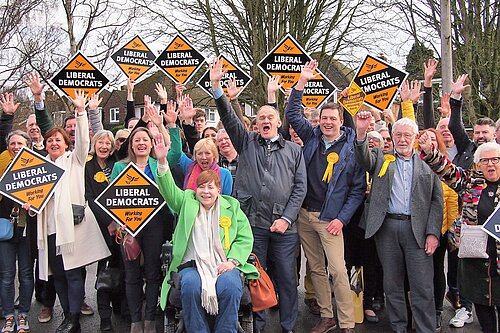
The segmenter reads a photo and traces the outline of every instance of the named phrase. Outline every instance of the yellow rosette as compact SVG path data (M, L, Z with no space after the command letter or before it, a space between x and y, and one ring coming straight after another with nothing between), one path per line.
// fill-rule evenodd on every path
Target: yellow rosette
M232 223L232 222L230 218L226 216L222 216L221 218L220 216L219 224L222 229L223 227L224 233L224 248L225 250L229 250L230 246L229 233L229 229Z
M378 176L379 178L383 177L386 173L390 163L395 161L396 160L395 156L389 154L385 154L387 155L384 155L384 160L385 160L379 172Z
M105 182L105 181L107 182L108 180L104 172L100 171L101 172L97 172L94 176L94 180L99 183Z
M333 169L334 165L338 162L339 158L338 154L334 152L331 153L327 155L327 160L328 164L323 176L322 181L329 183L329 182L331 179L333 173Z

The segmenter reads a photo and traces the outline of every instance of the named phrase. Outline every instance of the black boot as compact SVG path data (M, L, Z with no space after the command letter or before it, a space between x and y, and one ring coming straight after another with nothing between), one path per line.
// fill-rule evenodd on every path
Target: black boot
M66 313L64 313L64 318L63 322L59 325L55 332L55 333L59 333L66 332L65 330L66 326L70 323L70 315Z
M81 332L81 328L79 320L80 316L80 312L76 314L72 314L66 318L69 318L67 323L66 326L62 327L61 331L56 331L56 333L79 333Z

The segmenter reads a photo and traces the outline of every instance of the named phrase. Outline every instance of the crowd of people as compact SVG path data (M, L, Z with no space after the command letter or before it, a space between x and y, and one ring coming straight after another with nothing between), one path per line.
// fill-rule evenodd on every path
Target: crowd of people
M127 81L127 113L123 128L114 133L104 129L98 109L102 101L98 95L87 96L79 90L71 100L75 111L60 127L54 126L44 104L44 85L35 72L25 78L34 98L34 112L26 120L26 131L12 130L14 115L19 106L11 92L0 95L0 175L24 146L41 154L66 171L42 212L34 213L29 203L21 205L4 196L0 198L0 216L14 222L14 237L0 242L0 299L5 321L0 332L28 333L32 295L43 305L36 319L42 323L52 320L56 294L65 315L56 333L81 332L80 315L94 313L85 301L85 289L87 265L98 262L97 276L112 268L119 272L119 285L115 290L97 289L97 304L101 331L113 330L112 314L130 323L130 333L156 333L155 320L158 302L165 309L172 286L169 280L178 280L186 332L238 332L238 309L243 290L241 274L250 280L259 278L258 270L246 260L254 252L273 281L278 298L280 324L283 332L295 332L298 313L301 252L306 256L304 304L318 318L310 333L327 333L339 327L342 333L355 333L354 307L349 276L353 267L364 266L364 320L376 326L380 309L386 308L392 332L409 332L413 323L417 333L440 332L444 299L457 310L448 325L459 328L472 322L474 310L484 333L497 333L500 313L500 241L488 235L484 255L460 255L460 237L469 227L484 224L500 201L500 122L481 117L475 122L471 140L466 133L462 118L462 93L468 88L465 74L453 82L451 94L443 95L435 118L432 81L439 63L432 58L424 64L423 89L420 81L404 82L400 90L401 104L400 113L364 108L353 117L336 103L325 103L319 110L302 107L302 94L307 82L315 77L316 60L306 63L294 88L287 91L283 120L277 102L279 76L268 80L268 103L260 107L254 120L243 115L235 82L229 82L228 99L221 88L222 60L215 60L210 66L211 91L222 122L216 127L207 127L205 111L194 106L183 85L176 85L176 98L168 99L166 88L156 84L159 108L150 96L144 96L144 115L135 118L134 81ZM126 234L94 201L130 162L158 186L166 204L135 237ZM173 244L173 259L166 275L162 278L160 257L162 244L169 239ZM254 312L254 332L265 332L266 310ZM423 100L423 129L417 125L414 106ZM19 277L19 303L16 315L14 285L16 273ZM141 251L133 256L119 242L130 242Z

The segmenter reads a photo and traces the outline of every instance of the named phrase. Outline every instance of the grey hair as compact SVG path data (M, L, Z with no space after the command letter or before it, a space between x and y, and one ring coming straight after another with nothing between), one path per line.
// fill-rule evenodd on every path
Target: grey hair
M92 155L95 155L95 145L97 141L102 139L105 138L109 139L111 143L111 150L110 154L114 153L115 147L115 142L114 137L112 132L108 130L101 130L99 131L93 135L91 142L90 151L88 152Z
M393 126L392 127L392 132L391 134L395 132L396 128L400 126L408 126L412 128L414 136L418 134L418 127L416 123L412 120L406 117L404 117L395 122Z
M25 132L20 130L15 130L10 132L9 132L6 138L6 143L8 147L9 143L9 142L12 137L12 136L17 135L23 137L26 141L26 146L29 147L31 146L31 139L29 135Z
M223 128L222 128L218 130L216 136L216 140L218 140L219 134L226 133L228 132Z
M493 151L497 152L499 157L500 157L500 145L495 142L488 142L480 145L476 150L474 154L474 163L478 164L481 156L484 153Z

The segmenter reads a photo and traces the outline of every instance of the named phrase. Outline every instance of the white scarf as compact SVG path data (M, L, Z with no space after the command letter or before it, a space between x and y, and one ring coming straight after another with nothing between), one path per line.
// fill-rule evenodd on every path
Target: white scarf
M191 236L195 254L195 259L197 270L200 276L202 284L201 302L204 309L211 315L216 315L218 312L218 304L215 284L218 277L218 273L217 268L221 263L226 261L226 257L220 240L219 225L219 202L217 200L213 207L207 210L200 204L198 213L193 226Z

